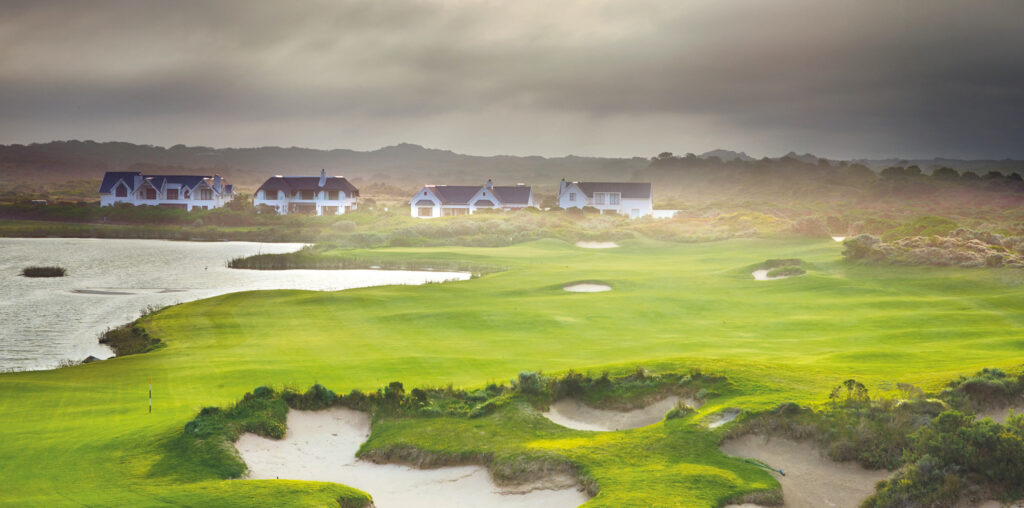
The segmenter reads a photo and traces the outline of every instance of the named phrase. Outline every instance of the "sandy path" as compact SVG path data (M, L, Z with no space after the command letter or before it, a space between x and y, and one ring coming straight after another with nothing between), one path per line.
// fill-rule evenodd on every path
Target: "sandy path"
M613 242L604 242L584 241L580 241L575 244L577 247L593 249L599 249L616 248L620 246L617 243Z
M422 470L400 465L383 465L357 460L355 454L370 434L370 418L366 413L340 408L321 411L290 411L287 420L287 436L281 440L266 439L252 434L243 434L235 445L250 471L248 479L287 479L335 482L361 489L373 496L375 508L481 507L486 508L575 507L587 501L588 497L575 486L575 480L567 478L544 482L551 485L561 484L564 488L531 490L530 486L520 486L504 489L494 484L485 468L477 466L464 466Z
M620 411L592 408L575 399L563 399L551 404L548 412L542 414L553 422L564 427L579 430L604 432L640 428L660 422L666 413L673 408L680 399L675 396L670 396L646 407L630 411Z
M763 436L748 435L725 442L721 448L723 452L733 456L756 459L774 468L785 470L786 476L773 473L781 485L786 508L857 508L864 499L873 494L875 484L889 476L890 472L867 470L854 463L836 463L820 455L818 449L811 444L776 437L767 442ZM741 506L749 507L755 505L729 505L734 508Z
M563 286L564 291L575 292L596 292L609 291L613 288L604 284L582 283Z

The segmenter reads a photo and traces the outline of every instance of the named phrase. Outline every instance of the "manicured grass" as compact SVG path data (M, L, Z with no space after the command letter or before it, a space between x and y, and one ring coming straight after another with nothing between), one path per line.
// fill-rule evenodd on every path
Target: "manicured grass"
M359 289L334 293L274 291L233 294L165 309L151 318L145 328L167 346L149 353L55 371L0 374L0 502L13 505L330 504L330 498L353 495L342 487L315 483L222 481L227 473L179 444L183 427L202 406L228 404L259 385L307 387L317 381L336 391L375 389L397 379L409 387L429 385L481 386L492 380L505 381L526 370L628 370L638 363L652 370L683 370L692 367L727 375L734 389L710 401L698 415L635 431L595 435L551 430L533 439L495 438L489 446L541 450L581 463L603 489L594 506L651 505L715 506L733 493L774 488L766 475L716 452L716 436L692 424L701 416L729 407L759 410L787 401L822 403L833 386L852 376L873 392L894 391L897 381L934 389L948 379L989 366L1013 370L1024 361L1024 271L849 265L841 261L842 244L826 241L741 240L684 245L635 240L607 250L580 249L551 239L505 248L407 248L337 254L385 259L438 260L507 267L506 271L458 283ZM431 445L424 426L446 420L382 421L373 438ZM751 269L765 259L801 258L808 275L765 283L750 279ZM491 417L471 421L502 437L526 432L531 428ZM560 289L568 281L600 279L614 288L603 293L569 293ZM146 414L147 379L153 380L154 413ZM467 449L485 444L452 442Z

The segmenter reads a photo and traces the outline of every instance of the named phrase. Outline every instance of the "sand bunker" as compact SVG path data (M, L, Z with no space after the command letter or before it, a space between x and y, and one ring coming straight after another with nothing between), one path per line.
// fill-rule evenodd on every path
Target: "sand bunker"
M842 242L848 237L844 236L834 236L830 237L835 241L838 242Z
M596 292L609 291L612 289L609 285L594 283L577 283L562 287L565 291L574 292Z
M786 508L810 508L831 507L836 508L857 508L863 500L873 494L875 484L889 476L890 472L867 470L854 463L836 463L820 455L817 448L809 443L802 443L780 438L766 439L762 436L749 435L723 443L721 448L724 453L739 457L756 459L774 468L784 470L785 476L772 473L781 485ZM755 505L728 505L734 508L741 506L750 507Z
M266 439L252 434L243 434L234 445L248 466L250 479L286 479L335 482L361 489L372 496L375 508L424 507L479 507L524 508L540 506L549 507L575 507L587 501L588 496L577 488L575 479L567 476L547 479L543 484L529 484L506 488L495 485L485 467L463 466L424 470L398 465L383 465L357 460L355 455L361 445L370 436L370 418L366 413L340 408L321 411L290 411L287 418L287 436L281 440Z
M741 409L730 408L709 416L705 421L706 421L709 428L717 428L736 419L741 412Z
M752 272L754 279L759 281L776 280L792 277L788 275L769 277L768 274L770 270L764 269L759 269Z
M581 241L574 244L578 247L592 249L599 249L616 248L620 246L617 243L613 242L601 242L585 241Z
M660 422L666 413L673 408L680 399L675 396L670 396L643 408L629 411L621 411L598 409L590 407L575 399L563 399L551 404L548 412L542 413L546 418L561 426L577 430L606 432L638 428L654 424ZM683 401L689 405L693 401Z

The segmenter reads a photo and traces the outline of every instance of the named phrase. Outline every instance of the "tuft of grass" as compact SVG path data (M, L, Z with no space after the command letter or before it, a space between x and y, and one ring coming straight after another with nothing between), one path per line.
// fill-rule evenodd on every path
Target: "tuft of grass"
M50 277L61 277L65 276L67 272L65 268L57 266L33 266L22 269L21 275L25 277L39 278Z

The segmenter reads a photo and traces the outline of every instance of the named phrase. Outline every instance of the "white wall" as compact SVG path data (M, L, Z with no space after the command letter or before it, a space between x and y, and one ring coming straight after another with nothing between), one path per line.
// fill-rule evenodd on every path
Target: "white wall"
M441 202L429 188L425 187L419 190L409 202L412 217L417 218L432 218L441 216ZM415 204L421 200L430 200L433 204L432 211L432 215L428 216L420 216L418 213L420 207Z

